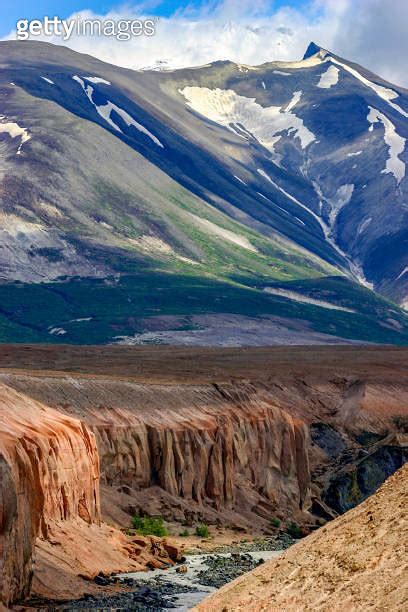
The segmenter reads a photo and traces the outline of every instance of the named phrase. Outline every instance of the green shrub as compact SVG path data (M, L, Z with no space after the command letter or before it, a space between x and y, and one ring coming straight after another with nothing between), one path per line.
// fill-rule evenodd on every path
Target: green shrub
M154 535L159 537L163 537L169 534L166 529L163 518L159 517L154 517L146 516L142 517L138 515L135 515L132 520L132 527L141 535L147 536L148 535Z
M276 528L279 528L281 524L281 522L277 517L273 517L270 522L271 522L271 525Z
M293 537L294 538L300 538L301 536L301 531L299 527L296 522L291 522L287 524L286 529L287 533Z
M182 537L188 537L190 535L188 530L186 529L185 529L181 532L180 532L179 536Z
M404 433L408 433L408 416L398 415L393 417L393 421L398 430L402 431Z
M195 530L195 535L199 537L206 538L210 537L209 536L209 529L207 525L205 524L201 524L197 526Z

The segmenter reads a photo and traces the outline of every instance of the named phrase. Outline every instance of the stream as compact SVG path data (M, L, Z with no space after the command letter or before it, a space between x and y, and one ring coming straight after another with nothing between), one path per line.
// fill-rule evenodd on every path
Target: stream
M119 574L110 579L114 582L119 582L130 589L101 597L89 595L77 600L64 603L56 602L52 606L51 602L36 605L34 609L50 612L61 610L72 612L79 610L89 610L102 612L121 611L160 612L169 609L179 612L186 612L190 610L207 596L244 573L250 571L261 564L280 555L290 543L285 541L279 549L276 541L265 544L264 548L247 550L240 549L201 554L189 554L177 565L164 569Z
M284 551L255 551L257 552L236 553L196 554L187 556L185 564L187 571L183 573L177 573L177 566L166 570L156 570L145 572L139 572L119 575L123 578L132 578L138 582L144 582L152 588L158 583L165 583L182 587L188 589L187 592L181 592L171 596L171 609L180 612L186 612L202 601L209 594L217 590L217 586L212 586L207 583L216 582L221 582L225 584L230 581L228 577L228 569L236 570L237 575L243 573L240 569L247 569L244 565L248 565L248 571L262 562L279 556Z
M151 612L160 612L170 609L179 612L188 612L209 595L223 586L267 561L276 558L296 541L287 532L255 540L218 546L211 552L190 552L176 565L163 569L118 574L114 576L107 576L101 573L93 579L99 586L117 585L120 590L103 595L85 595L80 599L67 601L29 600L27 609L48 612L63 610L71 612L82 610L105 612L120 611Z

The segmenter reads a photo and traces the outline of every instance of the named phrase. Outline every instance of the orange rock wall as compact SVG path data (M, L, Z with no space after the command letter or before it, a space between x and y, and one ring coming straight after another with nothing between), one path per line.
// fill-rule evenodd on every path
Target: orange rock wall
M102 483L115 486L126 485L138 490L157 485L173 496L210 504L217 509L234 509L247 497L253 496L271 508L302 510L309 505L310 488L308 427L303 419L276 405L274 393L251 384L231 385L148 385L129 382L96 379L26 378L19 380L18 376L9 382L16 388L26 388L31 395L67 414L83 419L95 435L100 454Z
M100 522L99 493L99 460L95 437L83 422L60 413L0 384L0 494L1 498L0 539L1 568L0 581L1 600L6 604L27 594L30 586L35 542L37 537L47 539L50 530L55 522L79 518L90 524Z

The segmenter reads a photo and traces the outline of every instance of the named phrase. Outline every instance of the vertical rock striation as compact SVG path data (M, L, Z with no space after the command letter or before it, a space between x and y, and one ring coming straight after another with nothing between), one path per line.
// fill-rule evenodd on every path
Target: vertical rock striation
M0 537L1 566L0 585L2 601L6 604L28 594L31 581L35 544L37 537L47 539L58 522L79 519L89 524L100 523L99 482L99 458L94 435L81 421L57 412L7 387L0 385L0 493L1 498Z
M115 489L126 486L137 492L155 486L174 498L194 501L195 506L211 508L219 512L232 511L248 517L258 515L269 519L276 508L286 514L302 513L310 506L309 431L306 421L276 404L275 394L263 386L249 383L234 384L152 385L105 379L26 378L20 382L16 378L9 383L16 387L29 389L29 393L69 415L83 419L96 436L101 461L101 483Z
M237 407L233 410L218 411L215 407L207 411L205 422L200 414L183 423L178 422L175 414L173 424L146 422L130 411L112 416L104 415L109 422L102 426L91 423L100 451L102 470L102 482L109 485L119 485L126 484L137 490L157 485L173 496L193 500L200 504L209 503L217 509L235 509L238 499L247 491L270 502L271 508L283 507L292 509L303 510L308 501L310 478L308 466L308 436L305 424L276 407L255 404L250 408Z

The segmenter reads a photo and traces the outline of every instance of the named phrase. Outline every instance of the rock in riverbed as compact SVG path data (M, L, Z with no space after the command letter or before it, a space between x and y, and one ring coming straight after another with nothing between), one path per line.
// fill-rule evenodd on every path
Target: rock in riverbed
M208 558L206 564L208 568L199 572L197 576L197 582L202 585L218 588L224 585L245 573L264 563L264 559L255 559L249 554L232 553L230 556L213 556Z

